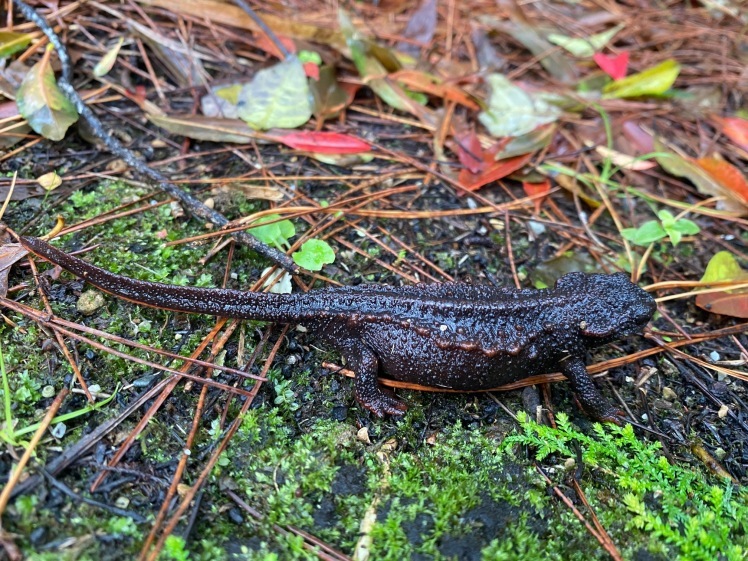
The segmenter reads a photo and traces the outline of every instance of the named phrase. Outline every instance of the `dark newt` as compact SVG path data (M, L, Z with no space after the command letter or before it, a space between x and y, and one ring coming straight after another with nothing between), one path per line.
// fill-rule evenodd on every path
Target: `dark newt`
M559 279L552 290L512 289L460 283L424 284L408 286L367 285L325 288L297 294L276 294L213 288L184 287L141 281L114 274L65 253L38 238L21 237L20 242L30 252L65 269L106 292L135 303L174 311L286 323L303 323L340 353L356 375L354 385L357 400L377 416L403 414L406 405L381 388L377 378L380 370L393 379L428 386L470 391L492 388L531 376L560 370L567 377L586 413L599 420L619 422L621 413L601 395L584 367L586 350L641 331L656 312L655 300L621 273L601 274L568 273Z

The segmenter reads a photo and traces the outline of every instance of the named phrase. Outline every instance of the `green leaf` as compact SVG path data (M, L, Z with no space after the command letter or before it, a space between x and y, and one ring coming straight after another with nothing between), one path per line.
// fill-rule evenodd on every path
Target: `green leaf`
M665 209L663 209L657 212L658 217L662 223L663 227L667 228L675 223L675 218L671 212Z
M280 63L259 71L248 84L244 85L239 95L238 116L254 129L265 130L272 128L296 128L307 122L312 114L312 101L307 79L302 65L297 57L293 56Z
M353 24L346 10L340 9L338 14L341 29L351 53L351 59L365 83L386 103L393 108L419 116L420 112L418 103L409 97L410 92L408 92L398 84L387 77L389 71L381 61L389 58L389 64L400 66L395 56L388 50L366 42ZM376 51L379 57L374 55L372 51Z
M124 37L120 37L120 38L116 45L109 50L100 60L95 66L93 70L93 75L97 77L103 77L110 71L115 63L121 47L124 41Z
M621 24L600 33L592 35L586 38L574 38L561 34L551 33L546 37L550 42L562 47L575 56L582 58L587 58L591 57L609 43L612 39L625 26Z
M668 234L662 226L659 221L655 220L650 221L646 222L636 229L632 228L625 229L621 231L622 236L626 239L638 245L648 245L653 242L663 238Z
M34 131L51 140L58 141L62 139L70 125L77 121L78 115L73 105L60 91L55 80L54 74L48 63L47 55L31 68L24 78L16 94L16 102L19 112L27 121Z
M687 219L680 219L674 223L672 227L679 232L686 235L695 235L699 233L700 229L698 225L692 221Z
M256 222L260 225L248 229L248 233L252 235L264 243L278 248L282 248L288 245L289 239L295 235L295 228L292 222L288 220L278 220L282 217L276 214L272 214L261 218Z
M682 234L674 228L670 227L665 227L665 231L666 231L671 242L673 246L677 246L679 242L680 242L682 238Z
M734 255L728 251L720 251L711 258L701 279L701 282L707 283L740 280L748 277L748 271L743 270L737 261Z
M627 98L654 95L662 95L673 85L680 71L680 65L674 59L668 59L657 65L641 72L607 84L603 89L603 99L614 98Z
M292 256L295 263L301 267L311 271L318 271L322 269L323 265L333 263L335 259L335 253L326 241L315 239L311 239L304 243L299 251L295 252Z
M6 58L23 49L31 42L32 36L28 34L14 32L2 31L0 34L0 59Z
M561 113L560 109L537 97L532 95L515 85L503 75L493 73L486 78L491 90L488 102L488 109L479 114L478 119L488 130L491 135L497 137L515 137L529 133L538 127L556 121Z

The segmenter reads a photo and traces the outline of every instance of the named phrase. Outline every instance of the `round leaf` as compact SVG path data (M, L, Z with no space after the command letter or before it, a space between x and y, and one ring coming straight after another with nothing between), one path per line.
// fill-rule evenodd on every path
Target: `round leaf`
M301 267L311 271L318 271L322 269L323 265L333 263L335 259L335 253L326 241L315 239L311 239L304 243L299 251L295 252L292 256L295 263Z

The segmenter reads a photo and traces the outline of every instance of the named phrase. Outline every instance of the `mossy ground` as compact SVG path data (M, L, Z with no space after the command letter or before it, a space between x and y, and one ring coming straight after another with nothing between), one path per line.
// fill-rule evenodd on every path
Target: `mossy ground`
M411 407L402 421L372 419L354 403L349 381L320 368L329 355L314 348L313 336L290 332L268 382L213 472L199 504L199 516L186 541L176 536L168 540L162 559L316 559L302 547L302 539L278 531L273 525L300 528L349 555L361 538L361 522L370 508L376 512L376 522L369 530L372 559L608 559L608 555L564 504L552 495L539 467L587 514L568 484L575 475L603 526L626 559L743 559L748 552L746 492L712 475L685 452L674 464L667 460L658 443L629 429L593 426L582 417L558 415L559 429L510 421L488 397L404 393ZM199 385L175 391L122 464L142 477L120 477L120 484L92 496L101 503L122 505L145 518L140 523L70 498L46 484L14 500L2 521L29 559L131 559L137 553L158 509L194 412ZM193 247L165 247L155 234L164 231L166 241L203 231L196 221L175 218L168 206L118 220L60 240L68 251L95 238L101 245L88 259L109 270L145 279L206 286L218 284L223 274L221 262L198 265ZM39 420L56 392L72 382L72 372L59 354L40 352L46 333L16 313L7 314L17 327L1 326L0 332L17 429ZM107 298L106 307L85 319L74 309L81 283L66 276L52 283L54 313L153 346L187 353L211 327L213 319L201 316L187 318ZM83 345L75 345L85 377L104 392L153 377L155 373L137 364ZM73 419L60 439L47 436L37 449L31 472L117 412L143 385L123 390L105 409ZM142 192L120 184L105 184L94 190L74 194L58 211L71 218L93 217ZM131 418L93 452L59 477L75 493L89 497L88 485L99 470L99 463L135 424ZM220 433L218 407L208 409L185 481L191 484ZM247 250L238 251L235 286L246 286L264 266ZM255 521L228 497L229 488L263 515ZM63 413L84 407L84 397L76 395L67 400ZM258 339L247 330L245 356L251 352ZM368 426L370 444L356 437L361 425ZM210 403L222 405L227 396L212 391ZM52 212L33 234L51 228ZM511 409L519 409L517 392L507 396ZM6 471L12 465L6 450L0 468ZM236 358L234 342L226 363Z

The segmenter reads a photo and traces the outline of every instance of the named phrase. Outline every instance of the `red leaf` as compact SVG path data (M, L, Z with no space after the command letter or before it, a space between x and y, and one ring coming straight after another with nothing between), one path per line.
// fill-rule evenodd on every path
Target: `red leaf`
M698 294L696 298L696 305L707 311L718 314L741 318L748 318L748 293L744 292L719 292L715 293Z
M320 72L319 66L315 63L310 61L303 63L303 66L306 76L315 80L319 82Z
M263 32L256 37L254 46L281 60L285 58L274 42L267 37ZM293 53L297 52L296 46L293 40L287 37L279 37L279 39L288 52Z
M626 76L629 59L629 51L624 51L616 56L608 56L602 53L596 53L593 55L593 59L603 71L615 80L620 80Z
M528 163L532 157L532 153L526 154L494 162L493 165L478 175L472 173L467 169L463 169L458 178L459 183L466 189L470 191L474 191L487 184L505 177L520 169Z
M488 166L483 157L484 151L474 130L471 130L463 134L455 135L456 145L456 152L460 163L472 173L477 174L484 170ZM491 156L491 161L490 163L494 160Z
M275 140L297 150L327 154L353 154L371 151L371 146L367 143L360 139L346 134L330 132L302 131L281 132L277 131L268 131L267 135Z
M529 197L545 195L550 191L551 187L550 180L547 179L539 183L524 182L522 183L525 194ZM539 197L534 200L535 206L535 212L538 213L545 197Z
M711 119L716 128L717 128L737 145L744 150L748 151L748 120L737 117L722 117L712 114Z

